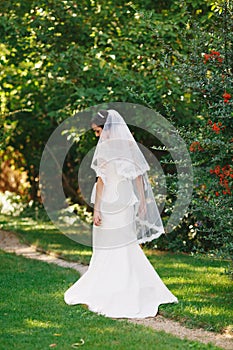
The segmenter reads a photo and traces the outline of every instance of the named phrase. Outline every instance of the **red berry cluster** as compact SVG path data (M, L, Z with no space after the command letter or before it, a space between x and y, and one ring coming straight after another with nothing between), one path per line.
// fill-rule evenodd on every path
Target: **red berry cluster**
M218 61L216 62L221 63L223 62L223 58L220 56L220 52L212 50L211 52L210 50L210 54L206 54L205 52L204 57L204 64L205 64L209 61Z
M221 192L224 194L231 194L231 188L233 188L232 186L230 189L229 180L232 179L233 179L233 168L228 164L223 167L219 166L221 165L216 165L214 169L210 169L210 174L214 174L219 177L219 182L222 187L224 187L224 190ZM215 192L216 196L219 196L219 192Z
M192 143L189 148L190 151L193 152L199 151L203 151L204 149L201 147L200 142L196 141L192 142Z
M213 131L217 134L219 134L221 130L224 130L225 128L226 127L221 125L223 124L220 122L216 123L215 121L214 123L210 120L209 119L208 123L211 127Z
M224 99L224 103L228 103L231 101L229 101L231 98L231 94L230 94L225 91L223 95L222 95Z

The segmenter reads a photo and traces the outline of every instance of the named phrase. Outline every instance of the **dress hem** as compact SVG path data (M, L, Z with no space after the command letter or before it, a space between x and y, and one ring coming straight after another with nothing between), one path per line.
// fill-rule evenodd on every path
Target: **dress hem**
M177 299L161 302L157 305L157 307L153 313L141 315L112 315L102 312L97 308L92 307L90 303L89 305L88 302L77 302L73 304L69 304L67 303L69 305L79 305L77 304L85 305L87 306L89 311L93 312L99 315L111 318L117 318L136 319L143 319L149 317L155 317L158 313L159 306L163 304L176 303L178 303L178 299L176 298Z

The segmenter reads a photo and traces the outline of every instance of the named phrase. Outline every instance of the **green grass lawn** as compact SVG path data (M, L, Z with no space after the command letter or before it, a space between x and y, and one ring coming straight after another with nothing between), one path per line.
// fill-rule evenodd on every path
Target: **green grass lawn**
M89 311L85 305L67 306L63 299L64 291L80 277L76 271L39 261L28 259L14 254L6 253L0 250L0 280L1 290L0 313L0 331L1 337L0 350L44 350L53 348L63 350L73 349L72 344L79 343L83 338L84 344L82 348L107 350L111 349L126 350L139 350L143 349L148 350L203 349L220 349L209 344L205 345L195 341L182 340L162 332L157 332L147 327L133 324L125 320L113 320Z
M223 273L229 262L208 259L204 257L195 257L190 255L166 253L158 252L154 250L149 250L144 247L144 252L164 282L173 293L179 298L179 304L169 304L160 306L160 313L166 317L173 318L190 327L201 327L205 329L217 332L232 332L233 306L233 294L232 281ZM41 220L38 222L29 217L16 218L0 215L0 224L2 229L14 231L20 233L21 237L31 243L46 250L55 252L68 260L80 262L87 264L90 260L92 252L91 247L85 247L73 241L63 234L56 230L50 222Z

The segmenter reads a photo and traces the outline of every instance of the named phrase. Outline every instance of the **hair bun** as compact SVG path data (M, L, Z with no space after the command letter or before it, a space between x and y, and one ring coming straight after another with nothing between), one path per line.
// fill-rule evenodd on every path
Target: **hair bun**
M92 125L93 123L103 128L104 125L106 121L109 114L108 110L99 110L93 118L92 116L91 123Z

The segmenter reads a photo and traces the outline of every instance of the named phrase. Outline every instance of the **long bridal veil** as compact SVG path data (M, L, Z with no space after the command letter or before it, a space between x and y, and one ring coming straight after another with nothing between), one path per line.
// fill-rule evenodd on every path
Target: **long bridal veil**
M108 110L108 116L99 139L92 161L91 166L95 171L97 176L100 176L104 183L109 175L108 171L110 165L114 165L118 175L122 177L122 180L118 187L118 200L109 205L103 206L105 212L114 212L122 210L130 203L132 203L132 195L136 198L135 203L134 221L135 229L135 240L139 243L144 243L159 237L164 231L162 222L147 173L150 168L144 156L122 116L115 110Z

